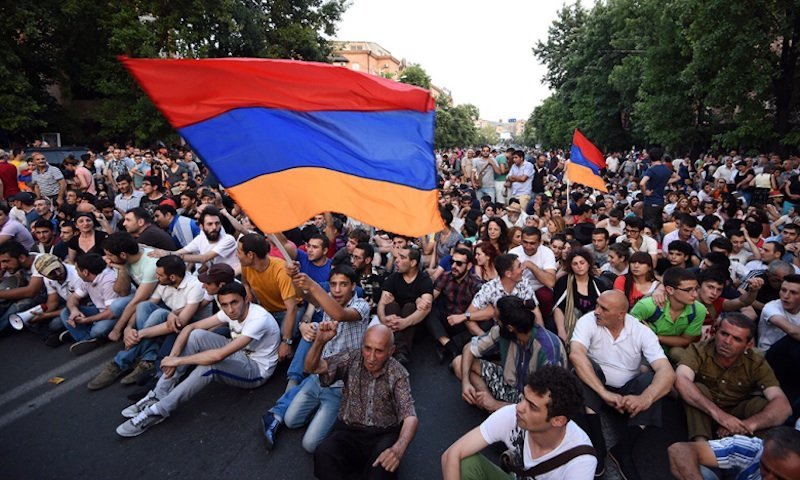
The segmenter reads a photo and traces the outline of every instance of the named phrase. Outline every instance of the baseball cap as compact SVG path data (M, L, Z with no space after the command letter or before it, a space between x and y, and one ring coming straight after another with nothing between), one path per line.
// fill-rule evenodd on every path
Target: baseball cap
M230 265L220 263L212 265L208 270L198 275L198 279L203 283L219 283L223 282L228 283L234 281L235 273L233 269Z
M44 276L49 275L63 265L57 256L50 254L42 254L36 257L34 262L34 266L37 271Z
M8 199L11 201L20 201L27 205L32 205L35 201L36 198L35 195L29 192L20 192L14 195Z

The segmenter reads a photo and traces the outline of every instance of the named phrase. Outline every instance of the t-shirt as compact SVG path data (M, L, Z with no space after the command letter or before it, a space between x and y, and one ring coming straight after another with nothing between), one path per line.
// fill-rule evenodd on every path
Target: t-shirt
M411 283L407 283L402 274L398 272L394 272L387 277L383 286L383 291L387 291L393 295L395 300L401 308L408 303L413 303L424 294L433 294L433 283L427 273L423 272L418 273Z
M616 339L611 334L608 329L597 325L594 312L590 312L578 319L570 342L576 342L582 344L587 350L589 358L599 365L606 379L606 384L612 387L620 388L640 373L641 360L643 356L651 364L660 359L666 359L664 352L658 341L657 336L647 327L630 314L626 314L623 330Z
M648 178L647 188L653 192L650 196L645 195L645 202L649 205L660 205L664 203L664 191L673 172L668 166L661 164L659 165L652 166L645 171L643 176L649 177Z
M526 195L530 195L532 191L532 183L534 172L534 167L530 162L524 161L521 167L515 164L511 166L508 175L515 176L527 176L527 180L524 182L513 182L511 188L510 196Z
M686 335L692 337L699 337L702 333L702 327L706 316L707 310L703 304L697 301L692 305L687 305L683 310L679 317L673 322L670 316L670 306L668 298L664 307L661 311L661 315L654 321L648 320L658 311L653 298L645 298L637 302L631 310L630 314L643 322L651 328L656 335L663 336L677 336ZM694 318L690 317L694 314Z
M0 230L0 236L8 236L12 240L19 242L26 250L30 251L35 243L35 242L29 230L23 225L17 221L9 217Z
M503 442L507 448L514 450L512 461L514 465L529 469L566 451L575 447L583 445L592 446L591 442L587 434L573 421L569 421L566 427L566 433L560 444L550 452L538 458L532 456L529 434L517 426L516 413L516 405L508 405L499 409L488 417L480 426L480 432L484 440L489 444ZM580 455L561 466L544 474L535 476L539 480L584 479L593 479L597 462L596 457L591 455ZM520 446L520 436L523 440ZM516 464L520 460L521 465Z
M95 183L92 175L90 171L84 167L78 166L75 171L75 178L80 177L83 184L88 185L85 191L93 195L97 194Z
M268 266L263 272L259 272L250 267L242 267L242 277L248 284L261 305L267 310L271 312L282 312L286 310L284 300L295 298L296 294L294 286L286 271L286 263L281 259L270 257Z
M176 250L175 242L169 234L154 224L149 224L141 233L137 238L138 243L146 245L155 248L170 251Z
M217 256L212 259L210 264L222 263L231 266L235 272L241 271L241 265L238 257L236 253L237 249L237 243L235 238L221 230L219 239L213 243L210 242L203 231L197 236L187 245L182 250L190 254L204 254L210 251L216 252Z
M298 249L297 251L296 260L300 265L300 271L306 274L317 283L328 282L332 263L330 259L325 258L326 262L322 266L318 266L311 262L306 252Z
M584 295L579 292L577 288L577 280L573 281L574 304L574 308L578 310L580 314L584 314L594 310L596 306L597 299L602 291L606 289L603 284L597 282L595 278L590 278L588 284L588 294ZM567 284L569 276L564 276L557 280L554 289L554 297L557 303L553 306L560 308L565 314L566 306L566 294Z
M481 184L482 188L494 188L494 184L495 174L491 164L490 160L481 158L475 158L473 165L474 176L482 173L481 178Z
M79 290L83 282L79 276L74 265L64 264L64 267L66 271L66 277L63 284L55 280L43 277L45 287L48 295L56 292L62 299L67 300L71 294Z
M174 311L182 308L189 304L199 304L204 298L204 292L203 285L195 275L187 274L182 280L178 287L168 286L159 284L150 299L160 299L169 309Z
M520 245L510 250L509 253L517 255L519 261L523 263L528 260L541 269L546 271L550 270L554 273L559 269L554 254L550 248L542 245L540 245L535 253L531 257L526 254L522 245ZM527 268L524 268L522 277L527 278L534 290L538 290L544 285L536 279L535 275Z
M0 181L2 181L4 198L8 198L19 193L18 178L18 170L14 165L5 161L0 161Z
M726 476L723 478L735 478L735 480L761 480L760 465L760 460L763 454L763 441L756 437L750 437L739 435L735 435L717 440L710 440L708 443L716 458L719 468L725 472L730 471L736 473L735 477Z
M134 282L137 286L144 284L153 283L157 281L156 276L156 264L159 259L151 257L148 254L153 250L148 248L141 248L141 257L136 263L127 265L128 272Z
M216 315L218 320L229 325L231 339L244 335L252 339L243 351L250 359L259 365L262 377L267 378L271 376L275 369L278 359L278 349L281 339L279 326L273 316L262 307L251 303L248 308L248 314L243 322L231 320L221 309Z
M758 330L759 334L758 348L765 352L775 343L783 338L787 333L771 323L770 318L777 316L782 316L787 319L789 323L796 326L800 326L800 312L792 314L785 310L780 299L776 299L765 304L760 317Z
M495 159L496 162L502 169L503 165L508 165L508 161L505 154L499 154ZM505 182L507 174L503 174L501 175L495 175L495 182Z

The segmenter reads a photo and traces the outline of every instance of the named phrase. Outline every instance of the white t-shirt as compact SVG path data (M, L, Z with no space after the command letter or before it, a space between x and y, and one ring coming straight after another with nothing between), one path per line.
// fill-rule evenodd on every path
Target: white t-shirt
M275 369L278 359L278 349L281 339L280 329L274 317L261 306L250 303L248 314L244 322L232 321L221 309L216 315L220 321L228 324L232 340L241 335L247 336L252 339L243 351L248 357L259 365L263 377L267 378L271 376Z
M181 250L190 254L203 254L213 251L218 255L209 263L213 264L222 263L231 266L235 272L241 272L241 265L236 253L237 251L237 243L235 238L222 230L220 234L219 240L213 243L209 242L204 232L202 232Z
M769 321L771 317L778 316L782 316L788 320L788 322L796 326L800 326L800 312L795 314L791 314L784 309L780 299L768 302L764 307L760 317L758 330L759 334L758 348L765 352L775 343L783 338L787 334L783 330L774 325Z
M516 405L509 405L499 409L487 418L480 426L480 431L483 438L488 444L503 442L507 448L514 448L515 432L517 426L516 417ZM552 451L538 458L532 458L529 434L524 434L523 459L523 465L527 470L568 450L581 445L592 445L588 436L574 421L569 421L566 428L566 433L561 443ZM597 462L596 457L589 455L580 455L567 463L551 471L535 477L540 480L593 480Z
M203 300L205 291L202 284L197 277L191 274L186 274L178 287L168 286L159 284L150 299L160 299L170 310L175 311L180 310L188 304L199 304Z
M658 248L657 241L650 237L642 234L642 242L638 250L631 246L631 253L635 253L636 251L640 251L645 252L651 255L655 255L658 254ZM626 235L622 235L617 237L616 243L619 243L623 241L629 241Z
M587 348L589 358L600 366L605 376L607 385L619 389L638 374L642 356L651 364L655 361L666 357L655 333L630 314L626 314L624 327L618 338L614 339L608 329L597 325L594 311L590 312L578 319L570 342L578 342Z
M509 253L517 255L520 262L530 261L542 270L551 270L554 274L558 269L554 253L546 246L540 245L533 256L529 256L525 253L522 245L521 245L510 250ZM523 268L523 276L528 279L534 290L537 290L544 285L537 280L533 273L527 268Z
M58 281L43 277L44 284L48 295L56 292L62 299L67 300L71 294L77 291L81 287L83 282L77 273L76 267L68 264L63 264L66 270L66 278L63 284L59 283Z

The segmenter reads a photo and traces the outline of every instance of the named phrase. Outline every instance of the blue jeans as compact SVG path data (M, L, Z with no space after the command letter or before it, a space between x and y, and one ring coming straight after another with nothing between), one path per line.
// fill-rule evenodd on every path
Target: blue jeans
M116 356L114 360L123 371L131 368L137 359L154 362L156 359L159 346L154 340L149 338L143 340L129 349L120 351ZM145 328L157 325L165 322L170 312L171 311L149 301L145 301L138 304L136 310L136 330L142 330Z
M305 312L305 307L301 305L298 305L296 311L296 315L293 332L293 338L296 338L299 334L299 325ZM283 321L286 315L286 311L270 312L277 322L280 327L282 328Z
M300 428L308 423L308 427L302 441L303 448L309 453L314 453L317 447L329 434L336 420L342 396L342 390L341 386L321 387L318 375L310 375L298 386L299 390L286 411L284 422L288 428Z
M312 344L301 337L302 338L299 341L293 358L287 372L287 378L290 380L294 380L299 383L307 376L304 370L304 364L305 358Z
M61 311L60 320L64 327L68 330L75 341L79 341L94 338L105 338L112 329L116 323L116 318L101 320L88 324L78 324L74 327L68 324L70 313L69 309L65 308ZM99 310L94 306L78 306L79 309L86 317L98 314Z

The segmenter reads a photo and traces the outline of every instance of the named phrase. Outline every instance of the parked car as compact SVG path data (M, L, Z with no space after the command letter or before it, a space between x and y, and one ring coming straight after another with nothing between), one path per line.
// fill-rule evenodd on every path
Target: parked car
M24 151L24 157L27 159L33 152L37 151L43 154L50 165L60 166L65 158L72 154L75 158L80 160L81 155L88 153L89 149L88 147L78 146L67 146L65 147L43 148L26 148Z

